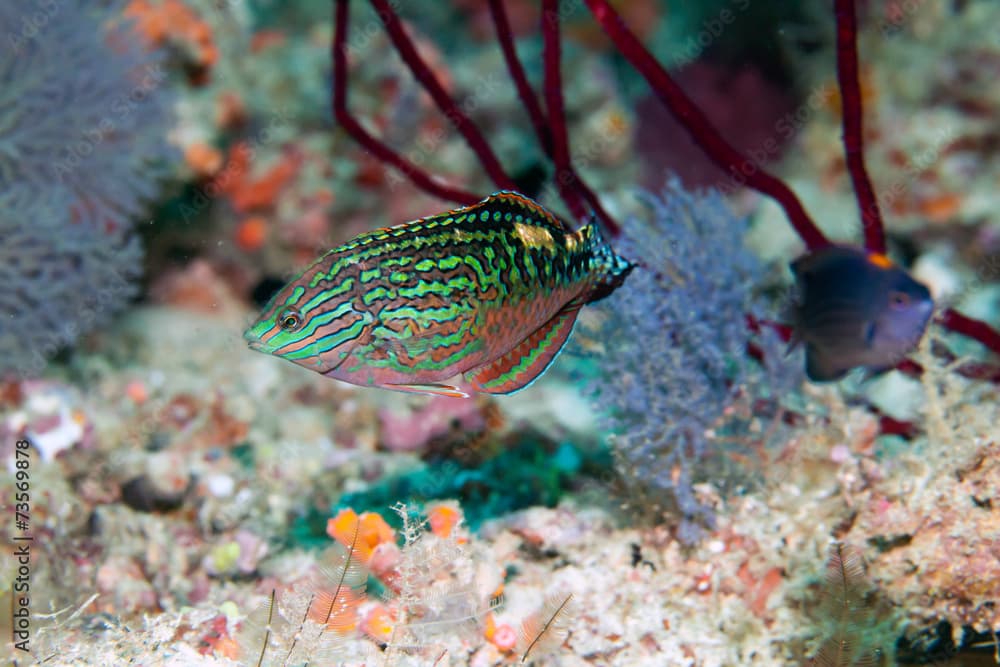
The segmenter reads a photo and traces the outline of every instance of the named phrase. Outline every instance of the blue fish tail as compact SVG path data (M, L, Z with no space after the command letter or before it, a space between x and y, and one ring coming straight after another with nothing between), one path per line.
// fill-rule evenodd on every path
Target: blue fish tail
M597 224L592 223L582 227L579 233L590 256L590 264L591 272L595 279L595 285L587 297L587 303L593 302L605 298L622 285L635 266L632 262L618 255L611 246L604 238Z

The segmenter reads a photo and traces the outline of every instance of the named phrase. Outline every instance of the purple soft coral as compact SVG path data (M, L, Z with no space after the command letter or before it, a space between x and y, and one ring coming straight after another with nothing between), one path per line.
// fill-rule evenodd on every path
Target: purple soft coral
M0 24L6 37L0 53L0 314L0 371L18 371L22 376L38 374L48 356L104 322L133 296L141 267L141 247L128 228L157 190L157 178L163 175L170 152L164 140L171 100L162 90L164 76L156 56L145 53L128 25L114 24L115 3L91 3L75 0L61 4L42 24L37 24L43 6L32 3L0 3Z
M760 314L762 307L752 290L761 283L765 267L742 245L741 222L729 210L720 193L690 194L673 179L660 196L646 196L651 212L648 220L631 219L623 228L620 251L643 266L608 302L600 336L607 352L598 358L602 378L617 378L613 385L602 381L593 386L596 401L607 413L618 467L623 477L649 504L680 513L678 537L688 543L698 536L701 526L714 524L713 512L696 499L693 489L697 464L708 458L711 446L710 429L716 426L743 386L754 383L753 396L781 396L802 380L799 365L783 358L773 340L763 336L765 367L751 360L746 352L754 336L745 324L744 313Z

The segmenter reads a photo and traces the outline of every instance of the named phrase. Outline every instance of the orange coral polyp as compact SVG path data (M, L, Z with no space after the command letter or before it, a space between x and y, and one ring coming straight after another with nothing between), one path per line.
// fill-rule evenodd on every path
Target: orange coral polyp
M517 645L518 639L518 633L509 624L499 624L496 628L490 641L501 651L506 652L510 652L514 650Z
M453 529L462 519L461 511L457 507L450 505L442 504L436 506L429 510L428 515L428 521L430 525L431 532L439 537L446 538L450 537Z
M241 221L237 226L235 236L235 242L242 250L250 252L258 250L263 247L266 241L268 233L266 220L258 216L252 216Z
M125 7L124 16L134 20L137 32L143 36L151 47L155 48L163 45L167 40L185 44L193 51L198 63L205 67L212 67L218 60L218 50L215 44L211 27L199 15L196 11L179 0L164 0L158 3L153 3L146 0L133 0Z
M371 637L379 641L387 641L392 635L394 620L392 612L382 604L376 604L369 609L365 615L361 623L361 631Z
M367 564L371 557L374 550L379 544L391 542L395 543L396 539L394 531L379 514L372 512L364 512L360 516L352 509L343 509L336 516L328 520L327 529L327 534L348 548L354 543L356 531L357 537L355 548L355 554L362 563Z

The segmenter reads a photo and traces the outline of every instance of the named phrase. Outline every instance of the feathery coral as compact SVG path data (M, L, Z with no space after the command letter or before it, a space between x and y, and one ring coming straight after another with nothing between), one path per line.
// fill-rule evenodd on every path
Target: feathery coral
M165 76L157 56L145 53L130 26L114 21L114 3L93 3L71 0L52 13L45 24L28 32L26 14L37 9L34 3L0 3L0 24L9 44L0 53L0 214L0 310L6 314L0 325L0 370L17 370L22 375L38 374L47 356L99 325L128 301L140 269L140 248L127 229L154 194L170 153L165 143L170 97L163 92Z
M327 564L320 566L318 576L314 576L303 582L284 600L273 589L268 600L245 620L239 638L244 663L260 666L266 664L295 664L293 658L299 660L307 658L317 660L332 659L341 648L342 641L359 626L359 607L366 598L367 572L357 560L358 533L356 529L344 550L336 552ZM299 619L297 627L288 617Z
M571 615L572 593L564 597L552 597L547 599L543 607L536 613L524 620L521 627L519 647L522 664L532 655L544 654L553 650L564 640L567 629L566 625Z
M658 505L664 503L681 514L679 537L687 542L697 537L700 525L713 524L712 511L697 500L692 487L695 464L710 452L709 430L721 419L741 388L751 382L767 386L757 387L749 395L780 394L798 380L778 354L765 354L765 370L748 358L747 350L753 335L746 325L745 314L762 310L751 290L761 282L763 266L742 244L743 223L730 212L719 193L690 194L673 178L661 195L644 197L652 212L648 220L631 219L624 227L620 253L641 264L630 282L608 300L599 339L608 341L606 353L599 360L601 379L592 389L597 403L607 412L618 468L626 482Z
M873 667L880 664L883 653L882 649L874 646L871 638L864 635L872 632L877 626L873 610L865 597L871 587L866 578L862 556L858 550L848 545L837 543L831 546L826 571L826 583L821 607L825 613L825 617L832 627L811 664L815 667Z

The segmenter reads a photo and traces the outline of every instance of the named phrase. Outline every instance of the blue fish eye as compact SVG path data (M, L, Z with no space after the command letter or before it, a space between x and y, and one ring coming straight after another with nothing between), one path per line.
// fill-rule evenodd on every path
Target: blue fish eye
M278 319L278 323L280 328L285 331L293 332L299 329L302 323L302 318L298 311L289 309L282 312Z

